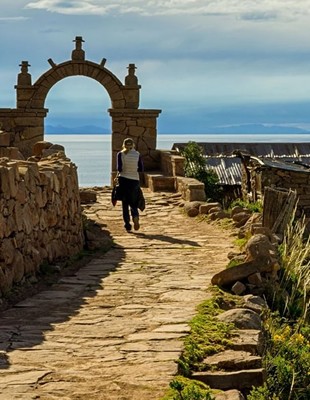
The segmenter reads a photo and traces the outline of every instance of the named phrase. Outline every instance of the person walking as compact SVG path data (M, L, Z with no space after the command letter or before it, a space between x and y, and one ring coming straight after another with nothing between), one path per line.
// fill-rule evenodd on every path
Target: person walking
M123 141L122 150L117 153L117 164L118 178L122 200L122 210L125 229L129 232L132 230L131 219L132 218L135 230L139 230L140 226L139 219L139 213L138 208L140 192L141 193L139 172L143 172L143 162L140 153L136 150L134 141L130 138L127 138Z

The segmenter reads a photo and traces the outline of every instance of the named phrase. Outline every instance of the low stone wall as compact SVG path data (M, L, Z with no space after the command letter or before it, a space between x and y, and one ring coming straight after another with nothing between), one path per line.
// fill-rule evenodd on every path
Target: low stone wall
M176 177L176 187L177 191L181 193L183 199L187 201L205 201L206 199L205 188L204 183L201 182L193 178L180 177Z
M58 259L63 258L76 254L83 248L84 240L77 173L75 165L67 158L63 152L43 158L37 162L33 161L14 160L7 158L0 158L0 296L10 290L14 283L20 282L26 277L35 275L44 262L53 263Z

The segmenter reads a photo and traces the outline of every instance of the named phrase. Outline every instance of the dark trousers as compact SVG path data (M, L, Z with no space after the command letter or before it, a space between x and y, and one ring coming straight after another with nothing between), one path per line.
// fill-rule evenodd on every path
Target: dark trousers
M138 206L138 199L140 184L139 180L134 180L122 177L119 177L119 184L121 189L122 197L122 206L123 218L125 225L129 226L130 222L130 213L132 218L139 217Z

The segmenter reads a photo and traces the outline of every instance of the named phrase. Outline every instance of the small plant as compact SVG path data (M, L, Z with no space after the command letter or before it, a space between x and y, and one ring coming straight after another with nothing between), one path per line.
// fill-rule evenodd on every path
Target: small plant
M258 201L251 203L253 202L247 202L241 199L236 199L230 204L229 209L231 209L236 206L239 206L247 209L254 213L254 212L258 212L261 213L263 209L263 205L262 202Z
M165 396L163 400L213 400L214 396L212 394L210 387L201 382L194 380L187 379L181 376L177 376L170 384L170 389L169 393Z
M310 398L310 336L309 317L310 259L310 237L305 234L305 218L295 221L295 215L293 215L285 233L284 241L279 249L280 265L281 265L279 282L273 284L267 299L273 311L268 314L264 324L268 337L264 364L267 374L267 379L263 387L252 390L248 398L250 400L305 400Z
M208 355L211 355L220 352L230 345L230 333L233 328L232 324L221 322L216 318L222 311L221 304L230 301L228 300L229 295L219 290L214 289L215 296L198 306L198 313L190 322L191 331L184 341L184 351L178 362L180 374L189 377L192 371L197 371L202 370L206 367L202 364L202 360Z
M218 184L219 180L217 174L207 166L206 158L203 153L203 150L196 142L190 141L188 143L181 152L181 154L185 159L185 163L184 168L186 177L191 177L196 179L201 182L205 184L205 192L207 197L215 201L219 201L221 197L222 190Z
M273 309L277 309L282 316L290 320L300 321L298 323L309 322L310 292L310 236L305 237L305 230L306 226L304 217L296 222L293 217L287 228L284 239L279 251L281 258L280 280L277 291L273 293L273 297L270 302Z
M277 313L270 313L265 322L265 326L268 336L266 354L264 360L264 364L267 374L267 379L265 385L261 388L253 389L249 398L251 400L258 399L305 400L310 398L310 332L309 327L299 329L296 324L290 324L282 318Z

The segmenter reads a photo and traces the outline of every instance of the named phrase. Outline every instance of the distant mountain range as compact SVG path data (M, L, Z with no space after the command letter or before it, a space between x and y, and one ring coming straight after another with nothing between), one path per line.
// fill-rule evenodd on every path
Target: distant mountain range
M305 134L310 133L310 131L308 130L292 126L276 125L252 124L244 124L240 125L232 125L220 127L215 127L210 129L210 133L234 134Z
M204 132L199 132L202 134L214 133L223 134L310 134L309 130L291 126L277 125L251 124L244 124L240 125L230 125L218 127L206 127ZM45 128L45 133L48 134L110 134L111 130L101 126L91 125L83 125L76 127L68 127L60 125L47 125ZM183 134L178 132L168 133L171 134ZM186 133L182 132L185 134L189 134L191 133Z

